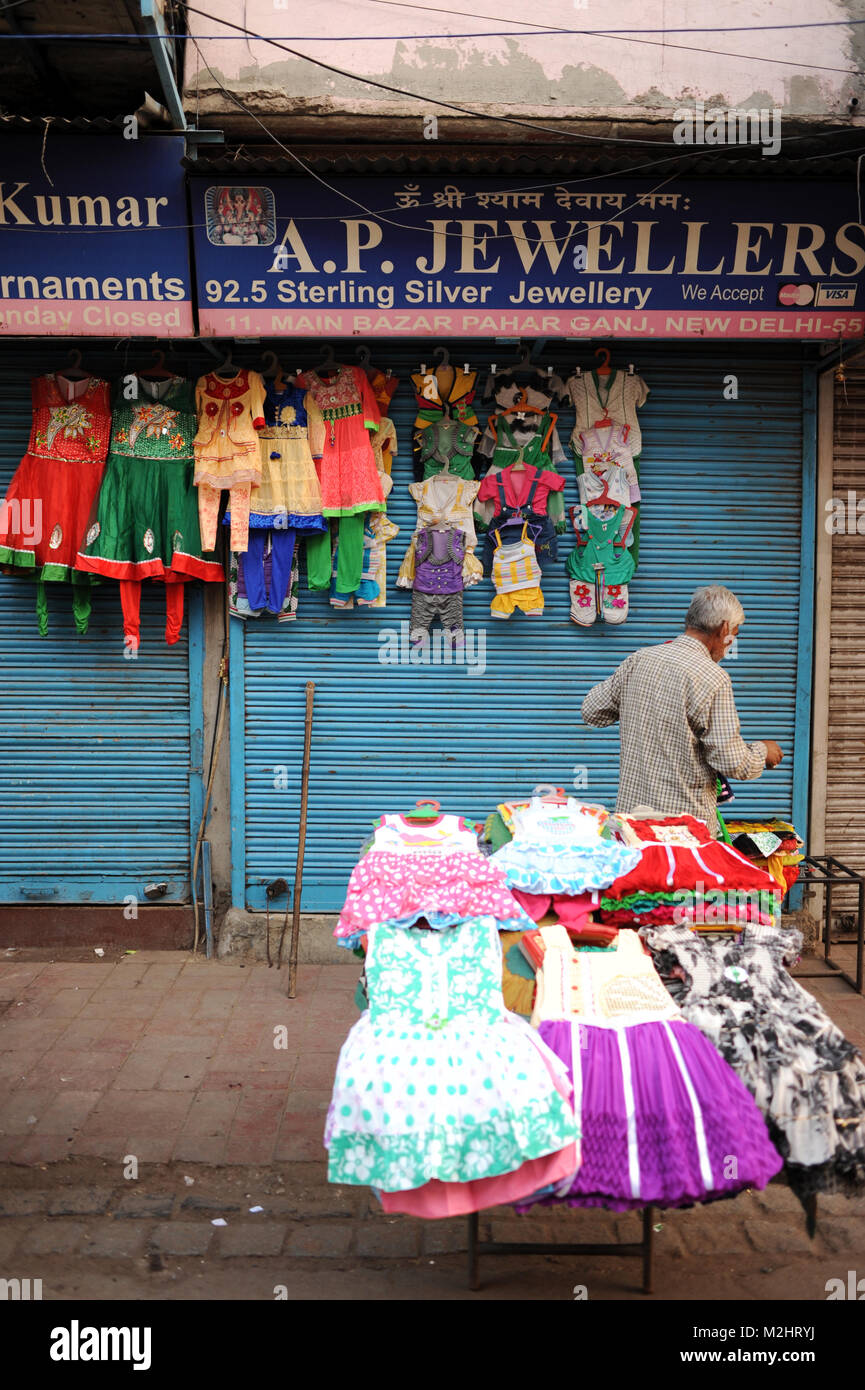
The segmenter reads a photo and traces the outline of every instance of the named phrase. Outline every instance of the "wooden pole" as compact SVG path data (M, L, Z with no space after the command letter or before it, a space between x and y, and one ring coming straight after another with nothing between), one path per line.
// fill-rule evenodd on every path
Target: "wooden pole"
M293 999L296 995L296 984L299 937L299 924L305 843L306 833L310 753L313 716L313 704L315 685L312 681L306 683L306 700L299 831L295 877L293 889L293 901L292 922L289 961L288 997Z

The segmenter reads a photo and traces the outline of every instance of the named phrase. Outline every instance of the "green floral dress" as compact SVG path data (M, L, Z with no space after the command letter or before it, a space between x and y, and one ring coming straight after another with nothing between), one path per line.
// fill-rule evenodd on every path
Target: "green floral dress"
M77 558L77 568L121 580L197 578L218 582L225 577L220 563L202 557L197 490L193 483L194 468L193 443L197 428L193 383L176 376L162 381L136 377L133 398L126 399L127 379L122 380L115 396L109 453L101 489Z
M330 1182L368 1184L387 1192L407 1191L431 1180L466 1182L514 1171L525 1161L556 1152L577 1141L578 1130L561 1064L523 1020L505 1011L501 990L502 958L497 926L493 918L479 916L445 931L379 926L370 931L366 970L370 1009L352 1028L340 1054L325 1134Z

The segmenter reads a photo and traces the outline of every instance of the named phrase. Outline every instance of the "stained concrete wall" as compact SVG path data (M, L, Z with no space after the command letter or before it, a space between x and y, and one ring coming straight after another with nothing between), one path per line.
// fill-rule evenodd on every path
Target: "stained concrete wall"
M848 21L865 18L864 0L811 0L807 7L784 0L729 0L721 10L709 0L646 4L644 0L540 0L529 8L522 0L464 7L495 19L454 15L423 1L406 8L361 0L330 0L322 6L302 6L291 0L250 0L241 8L232 0L209 0L208 12L278 41L298 57L190 12L189 25L198 42L186 48L186 99L190 114L237 116L237 109L219 88L221 83L257 112L318 116L324 128L340 116L420 118L426 97L469 106L472 110L551 117L606 113L625 119L670 116L674 109L700 99L710 105L743 108L780 108L788 117L846 117L851 95L865 104L862 80L850 75L865 68L865 32ZM420 100L370 87L365 78L417 94ZM824 23L822 28L757 29L786 23ZM543 28L609 32L544 34ZM314 58L361 80L315 66ZM507 138L522 138L514 127Z

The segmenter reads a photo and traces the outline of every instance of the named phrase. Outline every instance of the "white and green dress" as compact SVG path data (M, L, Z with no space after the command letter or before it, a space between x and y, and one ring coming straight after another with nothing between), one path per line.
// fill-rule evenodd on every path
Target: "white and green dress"
M577 1141L578 1128L572 1107L556 1087L554 1076L562 1083L561 1063L523 1020L505 1010L501 989L502 959L497 924L491 917L476 917L444 931L378 925L370 931L366 968L370 1007L352 1029L340 1053L325 1135L331 1182L371 1185L385 1192L407 1191L431 1181L466 1182L515 1171L524 1161L557 1152Z

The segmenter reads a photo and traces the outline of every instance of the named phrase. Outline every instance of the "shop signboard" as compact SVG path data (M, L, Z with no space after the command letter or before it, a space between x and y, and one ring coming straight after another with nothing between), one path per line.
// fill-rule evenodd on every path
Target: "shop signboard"
M123 130L104 135L68 135L60 133L3 135L0 159L0 334L21 336L188 337L194 332L182 137L144 136L131 118Z
M854 184L666 179L468 179L457 177L412 180L340 179L321 183L300 177L253 181L192 178L192 201L201 334L216 336L461 336L478 337L824 339L860 336L865 328L865 229L859 222Z

